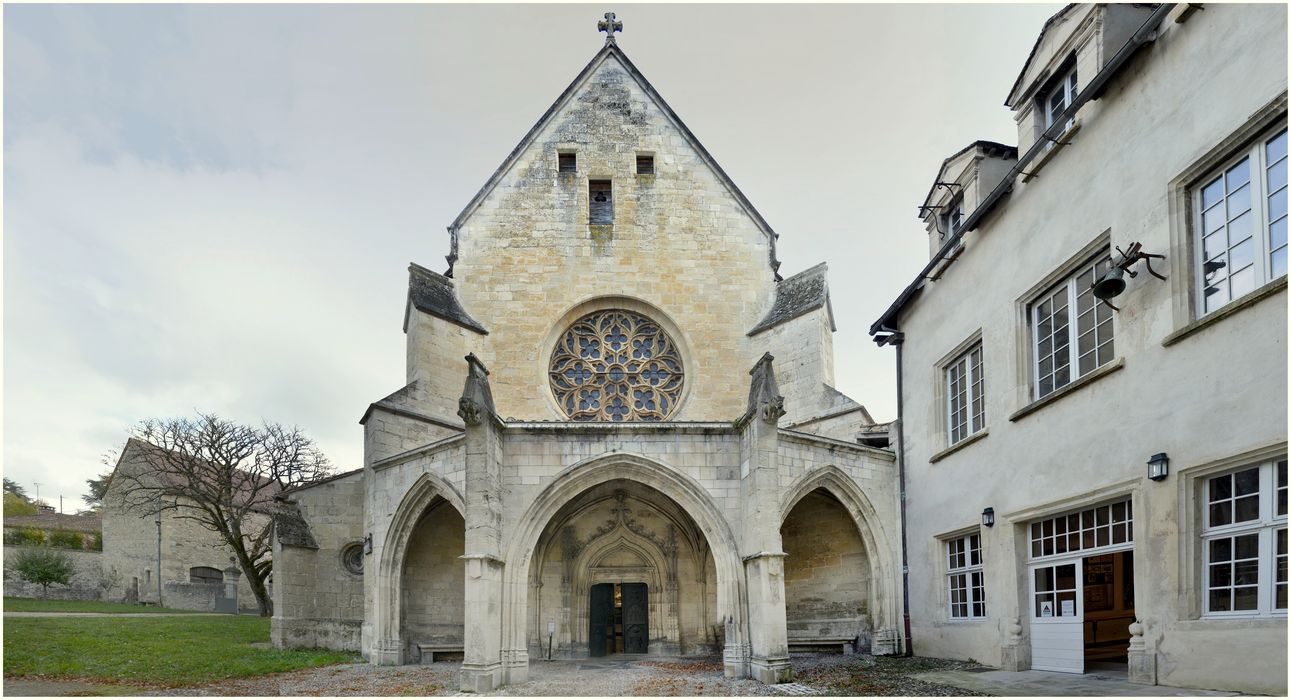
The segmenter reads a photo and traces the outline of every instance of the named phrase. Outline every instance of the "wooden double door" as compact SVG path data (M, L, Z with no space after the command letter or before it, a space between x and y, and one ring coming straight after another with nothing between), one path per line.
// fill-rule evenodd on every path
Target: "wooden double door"
M592 585L590 595L589 628L589 653L593 658L615 653L627 653L644 654L648 652L648 589L645 583L604 583Z

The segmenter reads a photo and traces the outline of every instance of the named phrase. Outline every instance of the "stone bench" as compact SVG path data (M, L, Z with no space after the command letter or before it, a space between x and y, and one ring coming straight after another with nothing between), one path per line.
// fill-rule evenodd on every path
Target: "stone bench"
M843 655L854 655L856 650L856 637L847 638L835 637L797 637L788 639L788 645L790 652L816 651L825 648L839 648Z
M437 653L464 653L464 644L460 643L418 643L417 646L421 654L421 663L426 664L434 662L434 655Z

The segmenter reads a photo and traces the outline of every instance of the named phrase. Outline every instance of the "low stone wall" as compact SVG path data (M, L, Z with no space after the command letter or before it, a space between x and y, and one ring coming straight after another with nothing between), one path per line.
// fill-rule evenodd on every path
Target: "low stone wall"
M225 588L224 583L199 583L168 581L163 584L163 603L165 607L196 611L211 612L216 610L215 602L217 597L223 595Z
M362 620L314 619L286 619L275 617L271 629L271 640L275 648L282 649L307 648L317 648L347 651L359 651L361 647Z
M4 550L4 575L3 592L5 596L28 597L42 597L44 592L41 586L21 581L11 570L11 563L21 552L37 550L57 551L65 554L73 560L75 571L69 586L53 585L49 587L47 597L51 599L70 600L99 600L103 598L102 553L97 551L86 551L55 549L44 547L6 546Z

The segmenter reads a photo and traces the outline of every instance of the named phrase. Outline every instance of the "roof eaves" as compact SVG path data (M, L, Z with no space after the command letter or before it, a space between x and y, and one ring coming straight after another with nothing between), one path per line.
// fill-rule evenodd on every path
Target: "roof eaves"
M1049 29L1064 15L1077 6L1076 2L1067 5L1046 20L1021 70L1010 89L1004 105L1012 110L1016 94L1019 89L1029 67L1034 59L1036 53Z
M934 195L937 185L941 181L946 169L950 163L970 150L979 148L985 151L985 155L990 156L994 150L1001 153L1001 157L1017 158L1017 147L988 140L976 140L943 160L935 179L923 201L921 211L927 208ZM920 215L921 220L924 215Z
M347 478L363 472L363 468L358 468L352 470L332 475L328 477L300 485L280 492L277 497L284 497L290 494L309 489L317 486Z

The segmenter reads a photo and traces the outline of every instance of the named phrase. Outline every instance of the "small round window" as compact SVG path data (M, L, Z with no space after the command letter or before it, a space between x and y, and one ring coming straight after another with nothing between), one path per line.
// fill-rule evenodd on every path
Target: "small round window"
M344 547L341 553L341 561L345 570L353 574L360 575L363 573L363 547L362 543L355 542Z
M665 420L674 413L682 392L684 375L681 358L675 343L658 324L642 315L627 310L605 310L586 315L577 320L560 336L552 355L549 372L550 384L556 399L567 418L577 421L645 422Z

